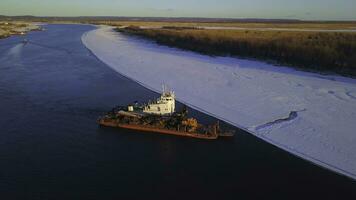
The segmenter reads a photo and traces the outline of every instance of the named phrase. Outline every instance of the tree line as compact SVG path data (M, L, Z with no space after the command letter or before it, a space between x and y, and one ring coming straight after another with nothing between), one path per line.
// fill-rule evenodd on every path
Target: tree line
M210 30L175 28L170 27L166 29L143 29L133 26L122 29L118 29L118 31L139 36L153 40L160 44L171 46L215 56L235 56L273 61L280 64L294 66L305 70L323 72L331 72L349 76L356 76L356 33L338 32L323 32L279 31L219 30Z

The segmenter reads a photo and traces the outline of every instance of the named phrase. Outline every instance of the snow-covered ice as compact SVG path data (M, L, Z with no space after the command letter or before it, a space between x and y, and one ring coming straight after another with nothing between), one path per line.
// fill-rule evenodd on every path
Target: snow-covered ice
M268 142L314 163L350 177L356 180L356 80L339 76L327 76L311 73L297 71L286 67L277 67L263 62L225 57L211 57L158 45L152 42L137 38L123 35L114 31L111 27L102 26L97 29L84 34L82 38L83 43L101 60L121 74L126 76L155 91L159 91L163 82L173 88L180 101L243 129Z

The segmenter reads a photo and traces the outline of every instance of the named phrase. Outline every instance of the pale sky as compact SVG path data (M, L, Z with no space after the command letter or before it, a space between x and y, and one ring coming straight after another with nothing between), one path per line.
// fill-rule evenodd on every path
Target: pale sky
M138 1L132 0L0 0L0 15L12 15L59 16L126 16L149 17L200 17L223 18L280 18L293 19L316 20L356 20L356 0L142 0Z

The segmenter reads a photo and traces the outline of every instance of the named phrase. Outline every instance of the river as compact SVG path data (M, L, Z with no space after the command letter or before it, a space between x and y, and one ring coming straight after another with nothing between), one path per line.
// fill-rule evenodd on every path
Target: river
M117 199L121 198L138 199L194 199L280 198L349 198L356 197L355 181L314 165L275 147L239 129L234 139L226 140L208 141L104 128L99 128L95 122L98 117L116 105L123 105L138 100L142 102L158 97L157 94L122 76L97 59L81 42L81 36L96 27L88 25L44 25L46 30L41 32L32 32L25 36L15 36L0 41L0 193L3 199ZM206 123L216 120L190 108L191 114ZM30 42L21 43L25 37Z

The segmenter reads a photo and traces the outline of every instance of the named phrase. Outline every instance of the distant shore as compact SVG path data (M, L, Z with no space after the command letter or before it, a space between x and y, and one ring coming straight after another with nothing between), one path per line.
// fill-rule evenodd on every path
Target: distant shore
M10 22L2 21L4 22L0 22L0 39L6 38L15 35L24 35L30 31L42 30L38 24L25 22Z

